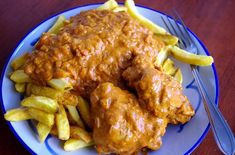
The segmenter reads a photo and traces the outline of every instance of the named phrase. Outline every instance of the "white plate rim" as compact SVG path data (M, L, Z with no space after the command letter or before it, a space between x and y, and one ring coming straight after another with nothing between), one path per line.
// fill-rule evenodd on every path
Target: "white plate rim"
M19 41L14 49L5 61L1 76L0 81L0 89L1 87L0 94L1 92L0 99L0 106L3 113L7 112L6 111L6 110L3 103L3 95L2 89L3 79L5 75L6 69L12 56L14 55L17 50L17 49L19 46L30 33L39 27L47 21L56 16L64 13L68 11L69 11L83 7L85 7L95 5L100 5L104 3L91 3L89 4L82 5L67 9L50 16L35 26ZM192 153L203 140L207 134L210 128L210 124L209 122L206 128L200 137L190 149L183 154L186 155L187 155ZM26 149L29 152L36 155L37 153L35 152L26 144L25 143L18 134L13 127L10 122L7 121L7 123L11 131L17 139ZM214 63L213 62L212 67L213 72L215 79L215 84L216 90L215 99L215 103L218 107L219 91L219 84L218 77ZM202 47L206 54L209 55L210 55L208 50L207 49L200 39L188 28L187 29L196 39ZM141 5L136 4L136 6L143 8L159 13L168 17L172 19L172 17L160 11ZM122 4L124 3L120 3L118 4Z

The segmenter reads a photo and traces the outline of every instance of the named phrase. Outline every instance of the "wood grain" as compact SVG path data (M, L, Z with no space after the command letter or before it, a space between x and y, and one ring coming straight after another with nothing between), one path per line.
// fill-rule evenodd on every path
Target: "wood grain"
M163 0L159 1L149 0L136 0L137 4L143 5L169 14L174 7L180 14L189 28L195 32L204 43L214 58L219 80L220 89L219 104L220 109L223 114L232 128L233 132L235 131L235 112L234 114L235 106L235 16L234 12L235 4L235 0L205 0ZM18 43L23 37L28 32L39 23L50 16L64 10L89 3L104 2L97 0L50 0L52 1L44 0L26 0L22 1L14 0L1 0L0 3L0 55L1 53L0 62L0 68L2 69L5 62ZM5 155L16 154L29 154L26 150L16 139L11 132L4 119L2 113L0 116L0 153ZM195 155L219 155L221 154L214 141L212 133L210 131L206 138L192 154Z

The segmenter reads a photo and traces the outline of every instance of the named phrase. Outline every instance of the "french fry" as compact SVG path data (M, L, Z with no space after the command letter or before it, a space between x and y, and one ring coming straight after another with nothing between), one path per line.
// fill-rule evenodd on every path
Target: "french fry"
M178 38L177 37L170 34L155 34L155 37L162 41L167 45L177 45L178 41Z
M78 139L71 139L67 140L64 144L64 150L67 151L72 151L82 148L94 145L94 142L87 143L82 140Z
M135 6L135 4L133 0L126 0L125 3L126 9L127 7L127 12L134 18L147 28L153 32L157 34L167 34L166 30L163 28L155 24L151 21L140 14L137 10Z
M58 138L62 140L68 140L70 136L70 128L68 119L64 108L63 105L60 105L59 107L59 111L60 112L56 113L56 123L58 134Z
M11 67L15 70L19 69L22 65L23 66L26 60L27 54L25 54L13 60L11 64Z
M49 134L52 127L50 125L50 127L44 124L39 122L36 127L37 129L38 134L40 142L43 143L44 142L46 138Z
M70 111L66 111L67 117L70 125L77 125L77 123L72 117L69 112ZM65 104L65 106L66 106L66 105Z
M92 138L90 134L85 130L79 127L75 126L70 126L70 137L76 139L80 139L86 142L87 143L91 142L92 140Z
M52 79L48 81L48 85L52 87L53 88L60 90L63 90L61 91L66 90L71 90L73 88L71 84L68 80L64 78L59 78L61 79Z
M91 122L89 108L90 110L90 107L87 101L85 100L80 96L78 96L78 102L77 106L79 111L81 115L81 116L86 124L87 125L90 127L91 127Z
M178 68L174 75L174 77L178 82L182 83L183 81L183 76L181 70Z
M167 58L165 62L164 62L162 67L164 72L169 75L173 75L176 71L178 69L174 66L174 62L171 60L169 59L171 58Z
M48 31L48 33L55 34L57 34L64 25L64 23L66 19L62 14L61 17L60 15L54 24Z
M168 57L168 53L167 49L164 49L163 47L159 53L157 57L157 58L156 62L155 62L157 66L161 66L163 71L168 74L172 76L178 81L181 83L183 82L183 77L180 69L179 68L175 68L174 63L173 61L168 58L166 57Z
M21 105L25 107L30 107L35 108L41 110L45 112L51 113L55 113L58 109L58 105L57 101L47 97L41 96L31 96L26 98L21 101Z
M123 6L119 6L115 8L111 11L116 12L127 12L127 8Z
M118 7L118 3L114 0L109 0L97 8L97 10L111 10L117 7Z
M210 56L201 55L197 55L192 53L190 53L176 46L169 46L167 47L171 55L176 59L184 63L195 65L204 66L208 66L212 64L213 62L213 58Z
M62 91L58 90L48 87L39 86L34 84L27 84L26 91L27 96L34 95L39 96L43 96L51 98L57 100L60 104L76 106L78 102L78 100L77 96L73 94L68 91Z
M30 82L30 78L29 77L24 71L25 70L17 70L13 72L10 77L11 80L17 83L23 83Z
M15 86L16 91L20 93L24 93L25 91L26 83L16 83Z
M68 110L71 117L77 124L78 125L82 128L86 128L85 127L82 121L76 108L76 106L66 105L66 107Z
M33 119L37 120L37 121L42 123L48 126L52 126L54 123L54 114L50 114L40 110L33 108L28 108L28 111L30 115L31 115Z
M169 51L165 50L165 48L162 48L158 54L157 58L155 63L156 63L157 66L162 66L162 65L167 58L168 54L168 52Z
M27 89L28 93L26 94L33 94L39 96L44 96L49 97L53 99L57 99L62 96L64 92L62 91L61 91L48 87L39 86L34 84L31 84L27 86Z
M15 108L17 109L12 109L7 111L4 115L4 118L9 121L15 121L13 122L17 121L21 121L25 120L32 119L32 117L28 112L26 108Z

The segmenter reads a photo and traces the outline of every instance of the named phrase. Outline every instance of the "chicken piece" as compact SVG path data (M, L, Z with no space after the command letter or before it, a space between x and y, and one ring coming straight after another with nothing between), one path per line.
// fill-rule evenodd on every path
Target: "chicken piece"
M158 118L149 112L145 109L141 108L135 96L129 92L116 87L111 83L103 83L98 86L92 93L90 98L91 102L91 114L93 122L93 137L98 153L106 154L110 153L123 154L131 154L138 151L144 147L156 150L160 147L162 142L161 137L165 133L165 129L167 124L167 119Z
M156 69L153 64L148 57L139 55L132 61L132 66L128 68L123 72L123 76L125 80L127 80L130 87L135 89L137 92L139 100L142 106L151 111L158 117L162 118L167 117L172 124L184 123L188 121L194 115L194 111L189 101L182 91L182 87L180 83L170 76Z

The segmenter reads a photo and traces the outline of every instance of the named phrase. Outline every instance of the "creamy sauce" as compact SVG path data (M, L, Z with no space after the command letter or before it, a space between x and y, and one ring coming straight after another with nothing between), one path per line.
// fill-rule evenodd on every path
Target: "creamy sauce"
M127 13L123 12L114 13L110 11L96 11L94 10L83 12L71 18L58 35L54 35L46 33L42 36L33 53L30 55L25 67L25 72L37 83L45 85L47 81L52 78L69 77L78 93L84 97L89 98L89 94L96 88L99 83L106 82L111 82L119 86L123 87L123 82L121 76L122 72L130 65L131 61L135 55L142 54L148 55L155 60L159 50L164 44L153 36L152 32L142 26L136 21L130 17Z

